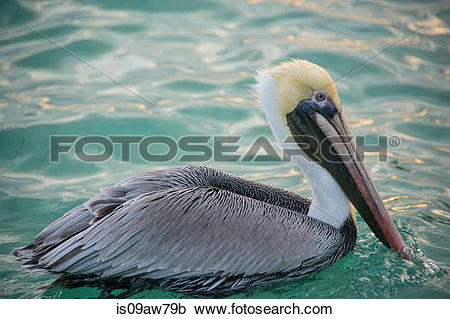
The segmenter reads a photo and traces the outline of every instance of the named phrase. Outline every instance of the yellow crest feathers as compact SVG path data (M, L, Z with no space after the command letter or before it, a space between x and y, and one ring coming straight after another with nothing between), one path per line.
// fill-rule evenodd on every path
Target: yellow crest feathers
M322 90L330 96L338 109L341 109L340 100L335 86L332 79L326 70L319 66L306 60L292 59L291 61L282 63L272 68L265 70L269 75L276 79L276 101L278 110L281 117L284 119L286 114L292 111L301 100L310 98L314 90Z

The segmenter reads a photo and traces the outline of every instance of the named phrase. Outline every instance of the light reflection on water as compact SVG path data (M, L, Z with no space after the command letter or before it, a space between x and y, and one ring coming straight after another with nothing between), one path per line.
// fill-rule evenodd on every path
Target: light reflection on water
M389 149L388 163L378 163L376 156L367 156L367 162L386 204L407 242L414 250L416 257L410 262L402 261L378 242L360 218L357 246L354 251L334 266L303 280L239 294L234 297L312 298L329 297L449 297L448 267L450 263L449 238L449 100L449 25L450 9L446 1L394 1L390 2L368 1L358 4L331 1L194 1L186 2L99 1L93 6L90 1L79 0L57 4L45 1L11 1L0 4L0 62L2 75L0 79L0 228L0 295L4 297L38 297L53 298L98 296L98 290L91 288L35 290L53 281L53 276L40 277L24 271L10 254L11 250L32 240L38 231L65 211L89 198L100 187L114 183L137 172L176 165L176 161L168 163L147 163L132 154L132 163L121 163L119 155L102 164L82 163L72 155L64 156L60 164L49 164L48 159L49 136L56 134L89 135L162 134L177 138L183 135L230 134L244 135L244 147L248 147L256 136L263 135L274 141L262 111L250 89L255 68L268 66L291 57L308 59L323 66L336 78L421 26L426 27L396 47L337 83L346 115L355 134L374 136L378 134L402 137L401 146ZM209 163L233 173L309 195L309 187L297 168L290 164ZM78 61L25 27L27 22L157 105L153 107ZM179 295L159 290L146 290L133 297L180 297Z

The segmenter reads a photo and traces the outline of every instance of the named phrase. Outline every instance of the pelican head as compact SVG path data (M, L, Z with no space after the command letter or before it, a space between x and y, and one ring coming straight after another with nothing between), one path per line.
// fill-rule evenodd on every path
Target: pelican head
M287 139L291 137L300 150L300 166L311 185L312 179L322 179L336 185L336 193L341 193L346 202L350 201L360 214L380 241L387 246L404 254L404 243L397 229L391 219L371 178L349 129L344 119L340 100L335 86L330 76L325 69L305 60L292 60L269 69L258 71L256 90L265 109L267 118L275 135L281 144L285 147ZM328 191L326 183L312 185L313 193L313 205L316 196L322 198L322 202L329 205L329 210L338 210L338 205L327 199L333 194L322 194Z

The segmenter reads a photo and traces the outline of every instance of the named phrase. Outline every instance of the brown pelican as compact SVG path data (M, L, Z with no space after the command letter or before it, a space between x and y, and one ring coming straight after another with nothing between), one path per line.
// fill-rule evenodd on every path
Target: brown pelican
M304 60L294 60L257 73L256 89L273 132L280 143L285 146L287 137L292 136L300 152L292 157L307 179L312 190L312 201L289 191L237 177L207 166L187 166L144 173L130 178L115 185L101 189L100 193L81 205L70 210L39 233L33 243L12 252L23 260L25 267L61 274L89 276L103 280L148 280L166 289L192 295L213 296L228 295L257 285L300 278L329 266L345 255L354 247L356 236L356 222L352 203L382 243L399 252L404 253L404 242L388 214L354 143L346 143L343 139L351 134L344 120L338 94L330 76L323 68ZM326 145L327 152L318 151L311 137L321 141L331 136L337 137L337 143Z

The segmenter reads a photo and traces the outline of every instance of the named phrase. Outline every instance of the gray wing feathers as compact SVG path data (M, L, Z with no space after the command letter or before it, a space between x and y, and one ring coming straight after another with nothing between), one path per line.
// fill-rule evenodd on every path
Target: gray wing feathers
M241 179L213 168L201 166L186 166L137 175L113 186L101 189L100 193L82 205L74 208L41 232L33 243L34 261L39 267L53 271L80 274L93 274L105 277L123 276L128 277L136 276L155 279L164 278L183 278L204 275L250 275L289 271L304 264L312 263L313 257L334 255L340 244L339 230L306 216L310 201L295 194L273 187ZM29 254L30 245L24 248Z
M330 248L333 240L338 241L338 235L333 233L334 229L302 214L216 188L198 187L176 187L169 190L153 192L129 200L115 209L113 213L103 218L57 247L39 260L39 265L53 270L74 273L94 274L104 277L121 276L125 277L136 276L155 279L170 277L178 278L212 274L229 275L250 275L260 273L270 273L290 270L299 266L305 261ZM317 231L329 232L332 236L320 236Z
M30 259L38 257L43 253L63 242L91 225L106 216L119 206L124 203L143 194L160 190L168 189L178 186L184 186L194 183L192 179L187 178L185 173L183 177L183 167L174 169L149 172L137 175L123 181L113 186L102 188L99 194L95 196L85 203L74 208L67 212L60 218L49 225L36 236L35 240L31 245L15 250L15 254L23 258L27 255L25 259ZM31 257L30 249L33 255Z

